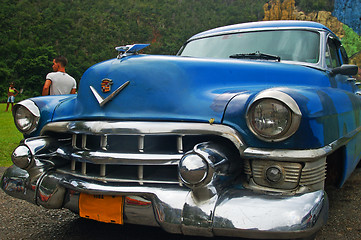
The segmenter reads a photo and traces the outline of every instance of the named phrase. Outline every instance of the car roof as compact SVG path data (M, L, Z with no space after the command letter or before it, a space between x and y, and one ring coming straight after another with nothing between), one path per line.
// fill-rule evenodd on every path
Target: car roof
M324 30L330 32L334 35L330 29L319 23L315 22L308 21L286 20L280 21L264 21L244 23L231 25L217 28L205 31L192 36L189 40L215 35L225 34L230 32L234 32L246 30L257 29L261 29L265 28L265 29L288 28L310 28Z

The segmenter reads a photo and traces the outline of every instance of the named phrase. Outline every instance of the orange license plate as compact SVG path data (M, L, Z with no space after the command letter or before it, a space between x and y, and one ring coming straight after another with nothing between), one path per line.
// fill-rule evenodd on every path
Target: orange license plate
M79 200L79 214L81 217L96 220L102 222L110 223L123 224L123 212L124 200L122 196L95 195L89 195L81 192Z

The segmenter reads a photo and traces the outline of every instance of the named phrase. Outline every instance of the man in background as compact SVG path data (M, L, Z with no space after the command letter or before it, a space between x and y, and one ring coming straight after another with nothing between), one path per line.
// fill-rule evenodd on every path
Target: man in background
M42 94L43 96L50 95L74 94L76 93L76 83L75 79L65 72L65 67L68 63L67 59L63 56L57 56L53 61L53 65L52 67L54 72L48 73L46 77L46 80L43 87Z

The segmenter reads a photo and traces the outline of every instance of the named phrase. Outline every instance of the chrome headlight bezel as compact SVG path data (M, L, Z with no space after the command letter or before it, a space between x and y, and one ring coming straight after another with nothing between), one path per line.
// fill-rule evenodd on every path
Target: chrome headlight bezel
M29 134L33 132L37 129L39 123L40 117L40 111L39 109L33 101L27 99L16 104L13 109L12 114L13 114L14 122L17 128L21 133L25 134Z
M246 119L247 125L251 132L258 138L264 141L269 142L279 142L284 140L288 138L294 134L298 130L301 120L302 114L295 100L287 94L278 90L271 89L273 90L266 90L258 94L249 105L247 111L246 115ZM286 120L282 130L277 133L273 134L269 134L261 130L255 126L255 122L254 115L256 107L262 104L267 104L267 100L270 103L278 104L280 108L285 108L282 110L288 111Z

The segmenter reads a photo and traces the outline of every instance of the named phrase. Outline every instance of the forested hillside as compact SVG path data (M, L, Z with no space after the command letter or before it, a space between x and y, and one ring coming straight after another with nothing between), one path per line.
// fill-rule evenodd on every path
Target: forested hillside
M18 89L22 88L25 92L16 100L39 95L46 75L51 70L52 60L55 56L61 54L66 56L70 62L67 71L79 81L84 71L93 64L116 56L115 46L136 43L151 43L151 46L145 49L145 53L160 54L175 54L186 39L198 32L220 26L237 23L262 20L264 16L263 6L269 0L109 0L105 1L93 0L67 0L59 1L37 0L1 0L0 5L0 78L1 102L6 101L6 92L9 82L13 81ZM307 7L304 11L323 10L332 11L333 0L296 0L296 5Z

